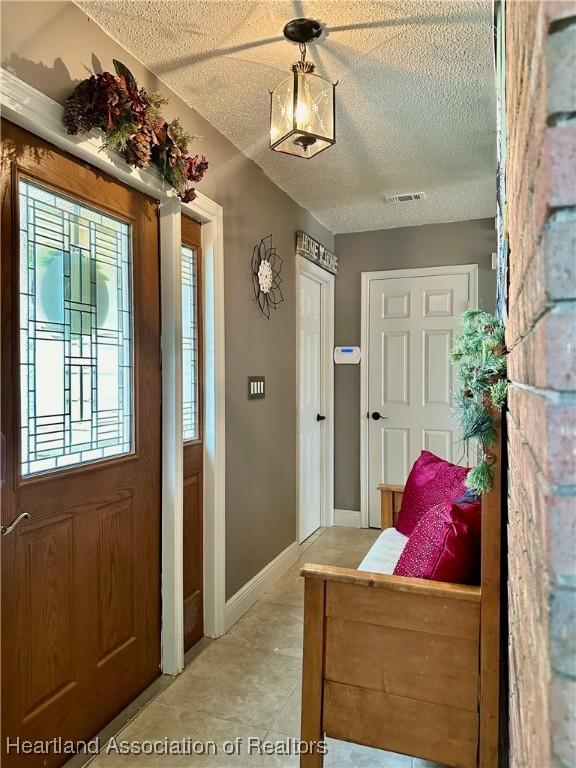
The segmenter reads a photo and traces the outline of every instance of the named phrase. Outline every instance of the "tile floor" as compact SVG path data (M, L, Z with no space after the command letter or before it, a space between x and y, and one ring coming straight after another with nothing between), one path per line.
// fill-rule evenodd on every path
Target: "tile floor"
M303 545L298 563L277 582L226 635L212 642L187 667L180 677L151 702L117 737L118 741L176 740L189 738L198 743L198 750L208 749L212 754L182 755L102 754L90 763L90 768L144 767L149 768L242 768L297 768L300 759L295 755L249 753L249 738L280 742L299 738L303 612L303 580L298 574L302 563L313 562L356 567L378 534L379 531L334 527L320 530ZM412 768L412 758L329 739L325 768ZM225 755L223 743L240 739L241 754ZM205 742L215 742L217 747L205 746ZM427 764L418 760L418 768Z

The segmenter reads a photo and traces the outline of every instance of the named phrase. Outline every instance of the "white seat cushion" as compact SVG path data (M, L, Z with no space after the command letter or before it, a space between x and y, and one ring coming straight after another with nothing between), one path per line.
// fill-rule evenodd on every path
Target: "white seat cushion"
M393 574L394 569L409 538L393 528L388 528L381 533L368 552L356 570L376 572L387 574Z

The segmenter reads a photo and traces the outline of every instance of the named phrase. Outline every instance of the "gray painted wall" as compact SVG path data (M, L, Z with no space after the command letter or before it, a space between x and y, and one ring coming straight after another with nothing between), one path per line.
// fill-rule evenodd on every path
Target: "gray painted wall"
M203 137L193 145L196 151L206 153L211 165L200 190L223 206L225 242L226 348L226 484L227 499L226 590L229 598L296 538L296 454L295 229L303 229L332 249L333 235L268 179L260 169L106 34L71 2L2 2L1 7L2 33L2 66L59 102L63 102L76 83L94 71L112 70L112 58L120 59L130 68L141 86L160 92L171 100L165 109L166 117L178 116L189 133ZM283 261L283 291L286 300L268 321L260 312L253 299L250 266L253 246L271 232ZM267 398L263 401L246 401L246 376L261 373L267 378ZM267 114L262 115L262 142L267 141Z
M486 219L454 223L336 235L335 248L339 258L339 272L336 280L335 301L335 345L359 345L361 333L361 272L365 271L475 263L479 265L479 306L489 311L494 311L496 285L495 272L491 270L491 254L496 248L496 236L493 219ZM335 505L337 509L360 510L360 366L341 365L335 367Z

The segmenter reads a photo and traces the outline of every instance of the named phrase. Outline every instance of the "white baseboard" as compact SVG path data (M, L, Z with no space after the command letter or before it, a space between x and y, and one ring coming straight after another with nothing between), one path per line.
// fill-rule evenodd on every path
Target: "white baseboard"
M290 545L258 573L227 601L225 607L225 631L229 630L273 584L276 580L286 572L298 559L300 547L296 541Z
M334 509L334 525L361 528L361 515L360 511L348 510Z

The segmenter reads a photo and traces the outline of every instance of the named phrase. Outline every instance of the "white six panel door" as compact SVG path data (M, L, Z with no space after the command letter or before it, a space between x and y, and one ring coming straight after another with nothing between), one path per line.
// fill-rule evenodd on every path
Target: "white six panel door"
M452 410L452 396L456 375L448 357L458 328L458 316L469 307L470 299L470 273L451 274L447 268L447 274L370 280L369 298L368 423L369 525L380 528L380 501L377 486L381 483L404 484L412 465L423 448L456 463L462 458L462 445L458 441Z
M317 415L322 413L321 395L322 391L321 370L321 284L305 274L300 274L299 281L300 298L299 307L300 318L299 359L299 386L300 390L299 435L299 508L300 526L299 537L302 542L321 526L321 483L322 479L321 450L321 435L322 423L317 420Z

